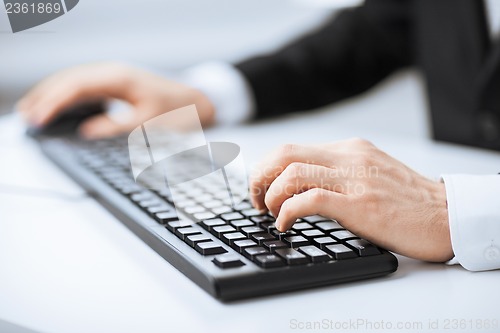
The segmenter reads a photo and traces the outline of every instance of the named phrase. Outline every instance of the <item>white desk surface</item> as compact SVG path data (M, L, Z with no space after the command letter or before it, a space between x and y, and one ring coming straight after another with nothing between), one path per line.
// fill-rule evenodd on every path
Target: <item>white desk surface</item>
M331 320L333 327L323 327L325 331L342 331L335 325L343 325L345 331L359 332L382 331L379 325L409 325L414 328L406 331L444 331L447 322L451 331L498 332L499 329L478 329L475 321L500 320L498 307L500 271L472 273L460 267L426 263L401 257L398 272L387 277L224 304L214 299L165 261L92 199L84 197L81 190L40 154L34 144L22 135L23 129L16 117L5 116L0 122L0 318L4 320L43 332L262 332L284 332L303 331L293 324ZM217 128L207 131L208 138L239 143L249 166L271 148L285 142L323 142L358 136L368 139L422 173L437 178L442 173L496 173L500 171L500 153L432 142L428 137L422 90L419 79L414 75L403 74L361 99L343 103L316 113L229 128ZM37 191L13 189L8 184L33 188L48 188L64 194L68 197L36 195ZM462 320L463 329L452 330L453 319ZM353 326L359 320L375 326Z

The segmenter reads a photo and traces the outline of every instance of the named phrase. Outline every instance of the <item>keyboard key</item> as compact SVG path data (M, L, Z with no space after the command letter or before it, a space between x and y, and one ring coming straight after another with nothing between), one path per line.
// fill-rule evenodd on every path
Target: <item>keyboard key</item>
M260 211L254 208L250 209L249 209L241 211L241 215L242 214L247 217L250 217L262 215L264 214L260 212Z
M183 227L184 227L188 226L186 222L187 221L171 221L166 224L166 228L172 232L175 233L176 229Z
M223 199L222 201L225 205L232 206L233 203L233 199L229 198L225 198L227 199Z
M199 205L196 205L192 206L188 206L183 208L184 211L188 214L192 214L204 212L206 211L205 208Z
M254 247L248 247L243 249L243 254L247 257L252 259L252 260L257 256L263 254L268 254L268 252L265 248L258 246Z
M227 221L235 220L244 218L244 216L237 212L233 212L231 213L223 214L222 213L221 218Z
M195 234L193 235L189 235L185 238L185 242L192 247L195 247L197 243L202 242L208 241L212 241L212 239L206 235L202 234Z
M128 189L132 187L134 187L135 184L129 179L119 179L121 180L110 181L111 185L113 185L117 190L123 194L127 195L132 193L133 192L128 192ZM140 192L140 188L139 190L136 192Z
M173 210L173 208L165 204L161 205L148 207L147 209L146 209L149 213L154 215L154 214L162 212L169 212Z
M249 247L257 246L258 245L255 241L248 239L242 239L244 240L240 240L234 241L233 246L235 248L239 251L238 252L242 253L244 248Z
M195 248L200 254L205 255L209 255L226 253L227 252L225 249L215 242L211 241L212 242L200 242L196 244Z
M204 195L204 193L202 189L198 188L190 188L192 189L188 189L184 190L186 195L187 195L193 198L193 199L197 199L200 196Z
M273 232L271 231L276 230L276 227L274 222L268 222L266 223L261 223L259 226L264 229L268 231L269 232Z
M309 239L319 237L325 236L325 234L321 231L317 229L308 229L310 230L305 230L301 231L301 234L305 237Z
M291 247L296 248L302 246L309 245L309 241L305 238L302 236L291 236L287 237L284 237L283 239L286 243L290 244Z
M227 223L221 219L217 218L213 219L206 220L201 223L202 227L203 227L208 230L211 231L213 227L224 225Z
M289 246L283 242L279 240L273 240L271 241L267 241L263 242L264 247L268 249L270 252L274 252L277 249L282 248L286 248Z
M154 198L154 195L150 192L145 191L147 192L142 192L136 193L134 194L130 197L132 201L137 202Z
M284 248L282 249L277 249L275 252L282 258L286 261L288 265L291 265L304 264L309 262L308 258L303 254L294 249L290 248Z
M234 206L234 209L239 211L252 208L251 204L248 202L244 202L246 201L242 202Z
M357 257L357 255L353 250L342 244L333 244L329 245L326 245L325 250L332 254L333 255L335 259L339 260L353 258Z
M324 221L328 221L331 219L318 215L311 215L313 216L309 216L303 217L303 220L307 221L305 222L314 223Z
M278 256L274 254L269 254L265 255L259 255L255 257L254 262L263 268L267 268L278 267L284 266L285 264L282 259Z
M216 215L211 212L203 212L199 213L196 213L192 216L196 219L200 221L203 220L214 218L215 216Z
M313 244L319 247L324 250L327 245L333 244L337 243L337 241L331 237L318 237L320 238L315 238L312 240Z
M275 238L273 235L263 232L265 233L253 233L251 236L252 239L256 241L259 245L261 245L266 241L275 240Z
M229 223L234 226L237 230L241 230L241 228L250 226L254 226L254 224L250 221L246 219L242 219L244 220L234 220Z
M131 185L122 187L120 190L121 192L122 193L126 195L131 195L131 194L140 192L144 189L143 188L137 185L133 184Z
M250 236L254 233L261 233L265 231L262 228L254 226L248 226L250 227L245 227L241 228L241 230L245 235Z
M213 227L211 231L212 233L213 234L219 238L225 233L235 232L236 230L235 228L229 225L221 225L223 226L219 226Z
M175 202L175 206L181 208L182 208L195 205L196 203L192 200L178 200Z
M230 233L225 233L221 236L221 240L227 244L231 245L237 240L246 239L246 236L239 232L234 232Z
M228 268L239 267L245 265L237 256L229 254L223 254L225 255L220 255L216 256L213 260L214 264L221 268Z
M219 207L215 207L211 209L214 214L218 215L226 213L232 211L232 208L228 206L221 206Z
M308 246L300 247L299 250L301 252L308 256L310 260L314 263L322 262L331 260L331 256L326 253L322 250L317 248L317 247L310 245Z
M341 225L336 222L332 221L327 221L329 222L321 222L316 224L315 226L320 229L326 232L328 231L337 230L341 230L343 229Z
M155 214L154 216L157 221L163 224L165 224L165 223L178 220L178 217L176 212L174 211L171 211L167 212L163 212Z
M344 240L354 238L358 238L358 237L347 230L340 230L332 232L329 234L336 239L340 240Z
M152 206L157 206L162 204L162 203L159 199L155 198L151 199L150 199L139 201L138 204L139 206L145 209Z
M203 192L203 190L200 190L200 194L195 196L193 196L193 200L194 198L198 203L202 204L205 202L213 200L213 198L210 194L206 193L202 194ZM188 193L187 193L188 195L190 194Z
M280 231L276 229L271 232L272 236L273 235L279 239L282 240L286 237L297 235L297 233L293 230L288 230L285 232L280 232Z
M173 200L171 192L167 189L168 190L162 190L158 192L159 197L160 196L170 203L172 203Z
M227 189L223 189L219 192L214 194L214 197L218 199L223 200L227 198L228 196Z
M250 218L250 220L254 222L258 225L262 224L263 223L267 223L271 222L274 223L275 221L276 220L272 217L267 215L263 216L255 216Z
M205 208L209 208L209 209L222 206L222 202L218 200L212 200L210 201L209 201L201 203Z
M309 229L311 229L314 227L308 223L304 222L299 222L301 223L295 223L292 228L297 231Z
M192 235L194 234L198 234L201 232L197 229L192 227L184 227L182 228L177 228L175 231L175 235L183 240L185 240L186 236Z
M380 252L378 248L374 245L363 239L352 239L354 240L350 240L346 241L346 244L356 250L359 256L367 256L380 254Z

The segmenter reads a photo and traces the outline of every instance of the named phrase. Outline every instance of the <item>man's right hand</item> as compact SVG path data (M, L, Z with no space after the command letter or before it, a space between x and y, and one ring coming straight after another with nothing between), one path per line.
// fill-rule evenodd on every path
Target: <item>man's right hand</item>
M123 119L117 121L105 114L95 116L87 120L80 126L79 131L83 137L91 139L114 136L131 130L145 121L163 113L186 105L195 104L203 126L211 125L214 121L215 110L212 104L208 98L200 91L177 82L171 81L143 70L116 63L100 63L74 67L57 73L45 79L38 84L19 101L17 108L29 124L38 127L42 127L47 124L63 111L74 104L88 100L103 99L118 99L128 103L132 106L131 114Z

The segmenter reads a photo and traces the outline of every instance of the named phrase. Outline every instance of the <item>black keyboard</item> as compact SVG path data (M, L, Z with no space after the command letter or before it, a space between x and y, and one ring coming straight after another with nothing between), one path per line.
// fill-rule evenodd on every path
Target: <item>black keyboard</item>
M298 220L290 231L282 233L275 229L273 216L254 210L247 200L231 207L219 194L220 188L200 185L187 189L174 208L171 192L165 189L152 190L135 182L131 173L126 139L122 138L86 142L71 138L37 137L38 142L45 154L74 179L131 230L170 263L202 288L218 299L231 300L357 280L380 276L394 272L397 268L397 259L390 253L358 237L342 227L337 221L318 216L309 216Z

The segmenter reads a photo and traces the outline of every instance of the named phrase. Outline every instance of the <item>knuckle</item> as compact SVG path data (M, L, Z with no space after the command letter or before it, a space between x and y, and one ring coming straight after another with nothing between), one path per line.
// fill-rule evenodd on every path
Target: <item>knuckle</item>
M359 137L355 137L348 140L353 144L357 146L364 147L374 146L373 145L370 141L369 141L365 139Z
M376 159L374 155L372 153L368 152L360 152L358 153L357 153L353 160L354 164L359 166L368 167L376 165Z
M110 63L104 63L101 70L102 76L106 80L116 85L122 89L133 86L137 78L133 74L137 72L133 68L123 63L119 62L112 62Z
M380 208L380 202L379 197L376 193L371 191L368 191L360 195L355 199L358 203L362 205L365 212L369 213L370 216L376 216L373 214L379 214Z
M292 162L294 163L289 164L285 170L284 175L287 181L294 181L298 179L302 174L304 169L304 165L302 163L296 162Z
M352 161L354 165L359 166L364 166L368 164L369 162L369 156L366 154L361 152L357 152L353 157Z
M311 203L316 206L320 206L326 203L328 196L327 197L328 192L322 189L318 188L314 188L310 190L309 189L310 201Z
M280 160L284 161L291 160L297 148L295 144L283 144L285 145L281 145L277 150L277 155Z
M362 138L358 137L353 137L349 139L348 138L348 142L352 144L360 144L363 140Z
M352 207L350 208L357 206L357 205L359 202L358 197L353 195L343 195L345 196L340 197L342 201L341 201L343 206L348 207Z

